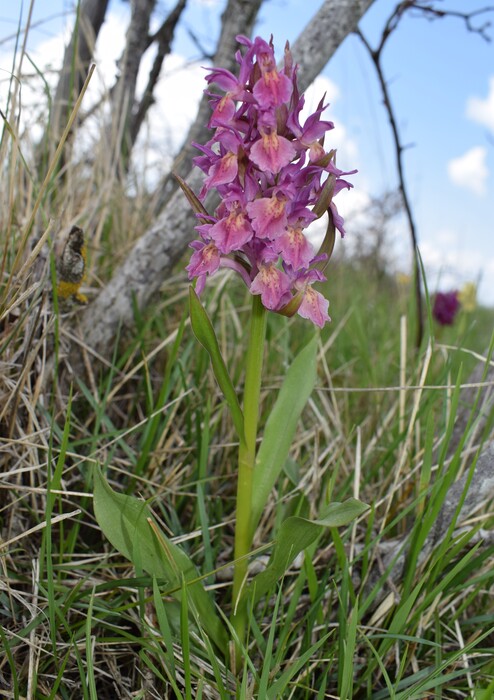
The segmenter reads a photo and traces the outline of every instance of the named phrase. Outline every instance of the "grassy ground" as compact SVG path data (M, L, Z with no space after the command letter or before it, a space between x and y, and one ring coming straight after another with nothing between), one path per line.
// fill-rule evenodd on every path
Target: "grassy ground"
M3 328L3 437L1 618L4 654L0 663L0 687L4 696L41 698L234 697L235 681L198 629L181 626L179 605L160 593L106 542L95 522L91 502L91 469L101 463L114 489L146 498L167 532L179 539L206 578L219 608L229 613L229 570L216 570L232 560L236 452L231 424L208 367L208 361L186 325L179 344L174 339L186 309L186 282L181 272L164 286L162 297L146 318L139 319L137 335L122 347L111 368L94 373L89 383L79 376L70 398L59 391L40 360L53 346L62 345L63 334L41 329L40 345L29 328L33 313L27 301ZM329 285L334 323L321 335L318 385L304 414L284 476L264 515L255 545L269 544L283 518L294 513L315 516L327 501L357 495L374 508L354 526L324 536L287 574L281 586L252 614L249 656L237 697L364 698L484 697L479 692L493 686L492 548L475 542L475 532L489 511L480 512L461 537L452 533L422 561L411 559L406 578L388 586L379 566L385 543L399 538L413 547L435 504L428 489L448 469L460 470L462 459L444 462L447 451L436 450L451 423L454 389L460 371L463 379L488 344L492 313L482 309L459 318L456 327L439 330L431 355L415 351L409 340L401 369L412 388L400 392L400 315L408 310L406 296L400 297L389 279L381 288L345 264L336 264ZM248 304L241 288L223 278L206 296L228 363L239 382ZM272 317L269 321L264 406L267 415L281 375L307 331L303 321ZM61 329L76 319L59 315Z
M90 235L87 292L90 300L150 221L151 201L139 192L128 198L97 151L91 172L72 164L43 183L47 170L23 163L15 131L4 130L0 147L2 280L0 326L1 459L0 496L1 555L0 562L0 697L26 698L353 698L357 699L490 698L494 695L493 545L479 530L492 528L492 512L485 503L460 532L451 527L431 549L423 549L451 482L473 465L478 449L492 431L492 414L480 434L469 423L456 452L449 449L454 416L465 409L459 387L487 354L494 320L493 310L462 311L451 329L428 325L422 348L414 348L414 312L409 291L389 276L377 277L371 268L336 258L330 267L327 288L333 321L320 335L317 386L303 414L291 454L256 535L256 548L270 543L288 514L315 517L328 502L356 496L372 507L355 525L324 533L252 613L244 668L236 675L202 630L200 616L192 625L165 586L138 571L107 542L95 520L92 505L92 470L99 464L115 490L145 498L165 531L191 555L220 611L229 616L235 495L236 444L231 422L210 370L208 357L194 339L187 320L187 284L182 266L165 283L155 305L136 317L136 332L120 343L109 366L90 365L68 385L65 358L80 309L61 304L57 312L52 296L53 268L45 248L32 249L44 232L82 220ZM236 386L241 384L249 301L241 285L221 274L204 297ZM285 371L309 333L307 321L269 316L262 412L265 421ZM385 558L407 553L403 571ZM269 548L253 557L253 566L264 565Z

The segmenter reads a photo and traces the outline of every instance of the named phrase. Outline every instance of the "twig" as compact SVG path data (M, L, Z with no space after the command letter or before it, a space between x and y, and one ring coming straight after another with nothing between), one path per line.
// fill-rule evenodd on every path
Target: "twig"
M414 274L415 296L417 315L417 331L416 346L420 347L423 336L423 306L421 288L421 271L418 250L417 232L413 216L412 209L406 186L403 162L403 152L405 148L402 144L381 61L382 52L387 40L396 29L400 21L407 11L413 11L431 20L452 17L463 19L468 31L479 34L484 40L491 42L491 37L486 33L492 24L488 21L479 26L474 26L473 19L482 14L494 11L494 6L489 6L469 12L463 12L437 8L432 2L424 2L420 0L404 0L395 7L385 23L377 48L373 49L361 31L357 28L356 32L367 50L375 68L381 89L384 105L386 109L391 128L395 150L399 186L408 223L414 256Z
M473 24L472 20L482 14L494 12L494 6L489 6L469 12L463 12L447 9L440 9L435 7L430 2L423 5L419 2L413 2L410 8L412 10L418 10L419 13L431 21L438 19L443 19L446 17L450 17L462 19L465 23L468 32L479 34L486 42L490 43L492 39L487 32L491 28L492 24L489 20L477 27Z
M411 205L407 190L404 172L403 157L404 146L402 144L387 84L381 63L381 53L386 40L391 33L393 26L388 19L379 46L375 51L358 28L356 32L366 48L374 65L380 85L384 103L390 124L395 148L396 163L399 182L399 186L408 223L413 251L414 267L414 286L417 317L417 325L416 346L420 347L422 342L424 326L420 260L419 262L417 233Z
M153 39L156 40L158 46L157 53L148 77L148 81L143 95L131 119L130 132L129 137L130 141L129 148L132 148L136 141L141 127L147 113L154 101L154 91L160 76L163 63L166 56L170 51L172 41L174 37L175 29L178 22L185 7L187 0L178 0L176 6L170 13L157 32L153 35Z

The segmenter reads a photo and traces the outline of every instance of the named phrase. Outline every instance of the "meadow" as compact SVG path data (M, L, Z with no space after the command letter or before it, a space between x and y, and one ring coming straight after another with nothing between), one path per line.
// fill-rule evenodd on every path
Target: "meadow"
M0 298L1 557L0 562L0 697L29 699L206 698L422 700L426 698L490 700L494 695L493 518L489 474L492 469L494 309L461 308L452 326L441 326L432 318L432 294L424 284L425 332L419 347L415 343L417 321L412 284L376 262L375 255L350 258L340 240L320 289L330 300L331 323L316 331L302 318L268 314L260 402L260 440L289 367L310 341L316 344L315 387L301 413L289 452L260 517L248 563L249 579L265 570L284 522L290 517L316 522L331 504L357 498L369 507L348 525L321 527L316 537L246 611L246 635L239 639L231 620L238 440L231 414L212 370L208 353L197 341L190 324L186 252L144 311L135 303L133 326L116 337L109 357L94 355L78 332L79 319L154 219L155 196L131 176L101 145L83 162L46 140L38 145L11 120L3 118L1 145L0 236L2 267ZM244 389L251 297L230 271L220 271L201 295L234 387ZM193 580L177 568L175 580L149 572L140 528L119 549L104 534L118 525L118 500L107 500L98 519L93 508L95 480L104 478L114 493L146 504L162 534L160 556L167 557L168 542L178 545L195 567ZM86 276L80 289L87 299L63 298L58 278L63 244L74 221L82 225L87 245ZM199 608L191 592L199 582L226 635L237 641L237 653L210 636L208 610ZM102 529L102 519L115 520Z

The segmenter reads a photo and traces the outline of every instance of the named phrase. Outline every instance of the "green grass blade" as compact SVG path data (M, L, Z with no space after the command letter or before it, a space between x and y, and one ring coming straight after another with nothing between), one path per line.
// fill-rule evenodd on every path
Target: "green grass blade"
M269 631L268 638L264 655L261 675L258 691L259 697L267 697L269 679L271 674L275 636L277 632L278 612L282 594L282 588L280 585L272 615L272 620Z
M90 598L85 625L86 639L86 654L87 676L87 681L89 692L90 700L98 700L94 671L93 661L94 657L91 631L92 629L92 623L94 599L94 588Z
M346 628L346 636L344 640L344 654L340 693L341 700L350 700L353 696L354 660L356 644L358 617L358 598L351 612Z
M162 597L155 577L153 577L153 598L159 626L165 645L165 655L167 663L170 669L171 675L175 677L175 666L173 650L173 639L172 634Z
M322 647L332 634L331 631L323 636L320 640L308 648L307 651L300 655L296 662L285 670L274 683L270 686L266 696L266 700L277 700L285 696L284 694L292 678L302 669L303 669L318 649Z
M191 662L190 645L189 622L188 592L184 577L182 581L180 617L181 645L183 660L185 695L186 700L192 700L192 679Z

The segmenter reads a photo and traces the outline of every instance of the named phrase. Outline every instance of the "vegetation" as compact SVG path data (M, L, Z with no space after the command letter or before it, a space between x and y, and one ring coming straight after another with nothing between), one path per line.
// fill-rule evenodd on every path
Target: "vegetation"
M70 389L61 370L63 347L78 312L51 311L49 284L22 298L21 291L30 288L31 265L20 276L6 275L6 284L19 295L2 320L3 467L2 486L2 685L12 697L61 698L82 697L231 697L236 682L201 631L186 624L179 606L152 580L115 553L96 526L92 506L92 467L101 464L114 489L146 499L165 531L182 543L211 587L211 593L225 615L229 613L235 489L232 425L208 367L206 352L198 348L187 321L187 284L182 270L165 283L160 300L139 322L136 336L120 345L111 366L75 377ZM439 337L428 336L432 351L407 349L404 371L409 387L400 391L400 315L406 315L410 297L389 277L377 285L372 274L335 261L327 287L332 300L333 324L320 335L318 385L304 413L283 478L264 515L257 546L269 544L282 520L290 514L316 515L325 503L358 494L373 510L352 527L323 536L294 566L250 618L250 640L237 697L323 697L424 698L430 692L443 697L489 697L493 674L492 547L478 540L478 529L488 525L482 513L460 534L453 530L422 560L419 547L434 522L446 484L460 472L464 454L475 454L482 436L465 452L469 431L453 456L446 444L459 401L458 388L488 343L493 313L483 308L462 317ZM229 368L240 367L248 305L241 288L222 276L205 300L218 328ZM306 338L305 322L269 316L263 410L268 415L282 368ZM405 580L390 586L379 566L386 543L398 540L409 549ZM252 562L259 567L266 558L264 549ZM56 373L46 362L53 348Z
M482 404L491 373L493 309L462 310L450 328L434 325L427 292L423 302L429 310L422 347L415 348L416 308L413 289L376 263L376 257L347 259L339 242L324 287L333 321L318 336L316 387L302 415L288 461L262 516L249 563L251 576L263 569L282 522L290 515L316 518L330 502L357 497L371 508L350 526L323 530L317 541L295 560L286 575L249 612L241 668L235 669L204 629L204 610L194 608L189 586L183 583L180 602L169 585L118 553L101 532L93 511L93 477L100 468L116 493L138 497L148 504L163 531L191 557L227 628L230 615L235 512L237 441L229 413L211 371L208 356L193 336L188 316L188 283L183 259L144 313L135 303L135 332L115 339L112 361L96 359L77 332L81 305L56 293L61 225L84 220L93 234L88 241L87 274L81 288L90 301L151 223L154 199L139 185L130 196L118 179L108 178L107 151L95 150L90 169L73 159L30 158L27 133L18 133L14 121L4 120L0 149L1 180L0 413L2 468L0 498L1 555L0 562L0 696L15 698L57 699L163 698L358 699L491 698L494 692L493 521L488 502L477 502L473 513L460 511L480 454L493 433L493 404ZM235 386L241 387L250 303L241 283L222 271L202 296ZM261 425L270 413L286 370L313 332L304 320L268 314ZM466 473L469 480L440 532L436 530L453 485ZM471 373L480 366L485 374L472 386ZM455 418L464 418L461 434L455 435Z

